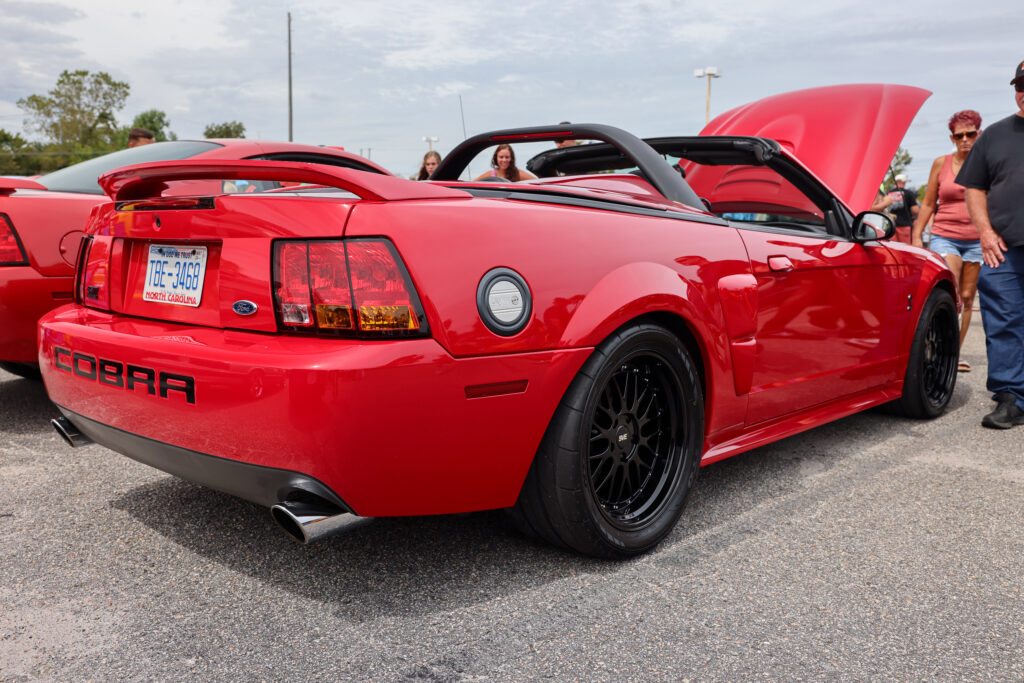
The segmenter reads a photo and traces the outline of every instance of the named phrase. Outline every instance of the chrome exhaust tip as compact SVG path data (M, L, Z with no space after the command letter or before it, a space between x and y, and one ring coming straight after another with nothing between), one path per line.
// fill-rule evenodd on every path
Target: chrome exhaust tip
M337 508L329 506L286 501L272 506L271 514L276 523L293 539L304 544L310 544L328 537L363 525L374 518L361 517L345 512L339 512Z
M74 448L93 443L91 439L81 433L73 423L65 417L62 416L51 420L51 423L57 432L61 437L70 447Z

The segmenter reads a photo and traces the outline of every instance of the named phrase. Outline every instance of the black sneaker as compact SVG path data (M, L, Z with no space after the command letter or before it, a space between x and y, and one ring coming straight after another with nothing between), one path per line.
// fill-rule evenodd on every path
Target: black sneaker
M1002 429L1008 429L1016 425L1024 425L1024 411L1016 405L1016 396L1009 392L999 392L995 397L998 403L997 407L990 413L984 416L982 420L982 426L987 428Z

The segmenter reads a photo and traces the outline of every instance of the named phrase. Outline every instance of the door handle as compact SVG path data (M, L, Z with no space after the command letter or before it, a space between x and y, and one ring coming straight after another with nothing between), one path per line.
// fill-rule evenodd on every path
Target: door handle
M771 271L778 271L780 272L791 271L795 268L792 262L787 256L768 256L768 266Z

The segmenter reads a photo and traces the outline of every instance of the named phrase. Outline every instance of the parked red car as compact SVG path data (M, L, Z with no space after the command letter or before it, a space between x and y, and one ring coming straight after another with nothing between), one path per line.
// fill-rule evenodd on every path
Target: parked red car
M816 89L779 96L725 115L712 125L718 135L641 140L609 125L568 125L507 130L475 136L454 149L426 183L348 169L289 163L192 161L143 164L112 171L99 180L112 200L94 213L79 263L75 303L49 313L40 322L39 360L48 392L63 414L54 424L71 444L92 440L160 469L265 505L288 533L305 542L333 533L357 517L416 515L508 508L522 528L552 543L599 557L624 557L647 551L672 531L699 467L873 406L889 402L907 415L928 419L944 412L954 388L958 350L956 284L941 258L888 240L893 224L883 214L861 213L926 91L902 86L866 85ZM525 183L457 181L471 159L495 144L566 139L600 142L545 151L529 162L539 179ZM322 187L266 193L162 198L166 182L213 178L300 181Z
M109 154L50 173L34 180L0 177L0 367L20 375L37 375L36 324L42 314L72 300L74 265L82 232L92 208L108 199L96 181L99 176L114 168L135 163L187 159L260 159L314 162L385 173L384 169L365 159L338 149L288 143L226 139L222 140L195 140L155 143ZM239 191L255 186L247 184L225 186L217 181L190 181L168 189L165 194L220 193L224 190Z

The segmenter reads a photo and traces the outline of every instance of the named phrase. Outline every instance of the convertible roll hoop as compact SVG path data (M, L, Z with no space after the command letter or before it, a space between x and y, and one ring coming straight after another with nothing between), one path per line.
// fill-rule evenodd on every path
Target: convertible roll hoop
M457 181L460 175L476 155L488 147L503 143L517 143L553 141L568 139L592 139L610 144L631 160L644 176L665 198L703 211L703 205L699 198L680 175L671 168L659 154L640 138L619 128L601 124L573 124L567 125L532 127L501 130L477 135L462 142L448 154L431 175L430 180L441 181Z

